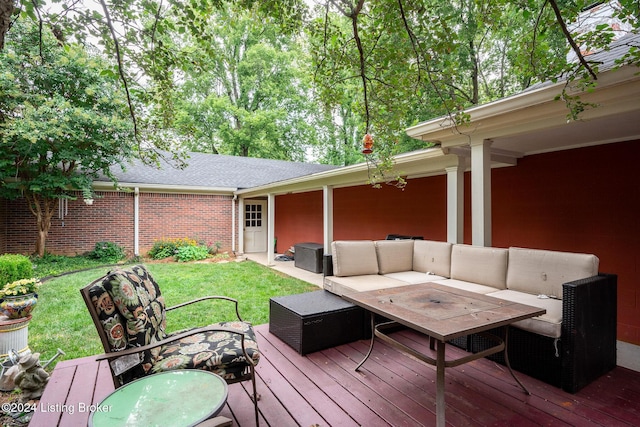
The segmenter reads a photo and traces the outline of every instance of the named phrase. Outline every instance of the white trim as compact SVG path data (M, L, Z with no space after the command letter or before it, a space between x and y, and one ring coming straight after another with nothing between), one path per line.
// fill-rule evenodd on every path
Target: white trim
M275 252L274 248L275 238L275 196L272 192L268 195L267 216L267 265L272 267L275 263Z
M134 256L140 256L139 241L139 196L140 196L138 187L135 187L134 192Z
M323 186L323 240L324 254L330 254L331 252L330 246L333 239L333 187L331 186Z
M138 188L140 192L155 193L164 193L173 194L177 193L186 194L201 194L224 195L231 195L238 190L236 187L213 187L191 186L176 185L135 183L123 182L118 182L118 186L114 187L113 182L95 181L93 183L94 190L103 191L121 192L125 189L134 190L132 189Z
M636 371L640 372L640 346L618 340L617 343L617 365Z

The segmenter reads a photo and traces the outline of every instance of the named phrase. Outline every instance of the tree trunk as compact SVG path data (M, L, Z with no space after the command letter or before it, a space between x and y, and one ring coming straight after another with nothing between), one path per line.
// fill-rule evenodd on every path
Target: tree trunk
M41 198L37 195L33 194L27 194L26 197L31 211L36 218L38 234L35 247L35 254L40 257L44 256L46 248L46 242L51 224L51 220L54 212L58 204L58 199L51 199L45 197Z
M4 42L6 34L9 29L11 23L11 19L14 9L14 0L0 0L0 51L4 49Z

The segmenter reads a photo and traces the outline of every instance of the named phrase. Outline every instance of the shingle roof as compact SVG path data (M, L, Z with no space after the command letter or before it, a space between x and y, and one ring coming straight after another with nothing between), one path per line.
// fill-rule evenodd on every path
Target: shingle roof
M640 49L640 34L630 33L611 43L608 49L590 54L584 56L585 60L592 65L597 65L598 73L608 71L618 66L617 61L625 55L632 49ZM536 89L554 84L551 80L535 84L522 91L527 92ZM567 76L563 76L560 80L564 80Z
M161 168L143 164L141 160L136 160L126 167L124 173L118 165L112 168L113 173L121 183L153 184L160 185L223 188L250 188L275 182L307 175L336 168L335 166L267 159L198 153L188 153L189 157L186 161L188 165L185 169L180 169L170 162L165 160L161 161Z

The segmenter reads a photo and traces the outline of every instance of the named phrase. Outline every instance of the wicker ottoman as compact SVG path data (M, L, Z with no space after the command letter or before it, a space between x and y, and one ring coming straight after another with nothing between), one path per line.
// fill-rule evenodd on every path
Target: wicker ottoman
M348 302L329 292L323 290L314 292L270 298L270 316L269 331L289 345L302 355L362 339L365 332L364 324L365 314L364 309Z
M294 263L295 267L316 273L323 273L323 246L318 243L301 243L294 245L295 250Z

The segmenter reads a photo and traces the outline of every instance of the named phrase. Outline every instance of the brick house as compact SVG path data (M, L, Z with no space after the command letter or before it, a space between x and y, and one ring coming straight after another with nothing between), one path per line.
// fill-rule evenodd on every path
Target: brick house
M589 60L601 62L596 89L581 95L583 100L598 105L584 112L579 121L568 121L566 105L553 99L561 92L564 82L543 84L516 95L467 110L471 121L461 129L442 117L422 123L407 130L409 136L436 143L436 147L395 156L395 168L409 183L402 191L389 185L377 190L368 185L368 165L364 163L340 168L275 161L194 154L186 171L165 168L157 170L137 165L116 174L128 192L116 191L107 182L95 182L98 197L90 207L80 199L62 206L49 234L48 251L74 254L92 249L96 241L107 240L123 245L133 253L145 253L155 240L164 237L197 237L209 242L220 242L223 248L241 253L264 252L272 264L276 254L300 242L319 242L327 249L331 241L349 239L382 239L388 234L418 235L428 239L497 247L516 246L597 254L601 271L618 274L618 364L640 370L640 225L640 174L635 170L640 153L640 74L636 65L612 69L614 59L631 46L640 46L639 36L629 36L616 41L608 52L590 55ZM0 201L0 252L30 252L36 239L34 221L22 201Z
M186 169L179 169L166 160L160 169L134 161L124 172L118 166L112 169L119 182L119 190L108 180L94 182L95 198L89 206L78 192L78 200L62 202L53 218L47 242L47 251L51 253L73 255L91 251L98 241L109 241L119 244L131 254L144 255L158 238L197 238L209 243L219 243L221 250L236 251L238 229L236 191L335 168L331 166L290 162L275 160L191 153ZM33 253L37 234L35 220L24 200L9 201L0 199L0 253ZM257 250L267 250L263 246Z

